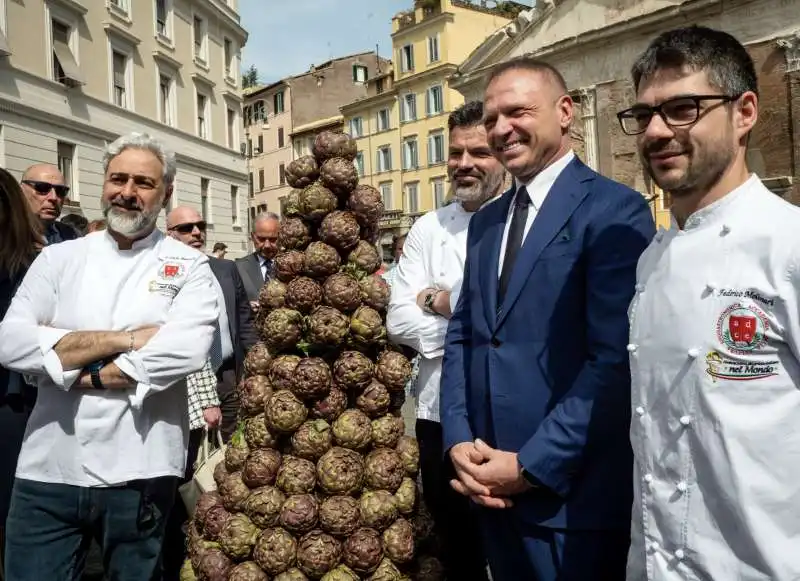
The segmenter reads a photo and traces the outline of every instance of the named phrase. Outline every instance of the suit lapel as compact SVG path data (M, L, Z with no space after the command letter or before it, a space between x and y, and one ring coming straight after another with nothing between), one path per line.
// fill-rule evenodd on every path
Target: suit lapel
M243 262L243 269L240 270L246 286L249 287L248 292L251 300L256 300L258 294L264 282L258 258L256 254L250 254Z
M235 308L236 302L235 290L231 274L225 270L226 264L221 261L212 260L209 264L222 290L225 303L226 315L228 319L229 329L232 337L235 337L237 333L236 326Z
M497 328L504 321L520 294L541 253L561 230L588 193L584 182L593 179L593 175L576 157L561 173L554 183L536 217L524 241L515 263L501 309L497 314Z
M486 209L494 212L494 216L489 219L489 226L484 234L480 249L479 269L481 282L480 287L483 293L483 302L487 323L493 329L497 318L497 298L499 254L506 220L515 191L513 187Z

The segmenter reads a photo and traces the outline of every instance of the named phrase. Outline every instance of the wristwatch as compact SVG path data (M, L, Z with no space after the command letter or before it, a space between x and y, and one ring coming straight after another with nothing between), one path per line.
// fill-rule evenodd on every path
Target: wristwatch
M431 314L438 314L433 308L434 302L437 296L440 291L436 290L428 292L425 298L424 302L424 306L425 310Z
M537 478L522 466L520 464L520 473L522 477L528 484L534 488L540 488L542 485L538 478Z
M106 388L103 384L100 377L100 371L104 365L104 361L98 361L89 365L87 369L90 373L92 384L95 389L101 390L105 390Z

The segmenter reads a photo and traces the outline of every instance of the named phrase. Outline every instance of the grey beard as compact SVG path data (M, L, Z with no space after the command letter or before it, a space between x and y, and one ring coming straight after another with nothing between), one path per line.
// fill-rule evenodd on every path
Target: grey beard
M451 192L454 199L460 203L485 202L496 194L504 179L504 172L498 172L494 174L487 175L485 180L468 187L456 187L455 182L451 182Z
M103 201L103 214L107 221L108 229L127 237L132 237L144 234L150 231L154 228L157 221L160 210L158 207L150 212L142 210L136 212L118 213L115 207L111 204Z

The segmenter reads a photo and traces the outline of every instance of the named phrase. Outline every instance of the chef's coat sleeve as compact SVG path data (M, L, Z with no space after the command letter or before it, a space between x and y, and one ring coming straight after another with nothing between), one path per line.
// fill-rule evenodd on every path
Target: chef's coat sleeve
M464 271L459 298L453 311L446 334L440 384L439 412L443 436L443 450L446 456L454 445L464 442L472 442L474 438L469 422L466 402L468 363L472 346L472 327L469 296L471 280L470 273L473 256L473 220L469 225L467 237L467 251Z
M206 257L199 257L187 274L187 280L174 298L164 323L156 334L139 350L121 354L115 361L119 368L136 382L136 389L130 396L131 405L136 409L140 408L144 399L150 395L167 389L203 367L208 356L219 315L218 295L213 284L212 274Z
M610 442L622 442L618 454L631 454L625 446L630 423L630 375L627 348L629 332L627 309L635 290L637 261L655 233L654 223L648 206L640 196L622 195L602 209L587 228L584 250L587 265L585 288L586 322L586 361L572 385L539 425L535 433L519 451L518 460L526 470L550 489L563 497L569 494L575 476L579 474L585 451L594 446L608 446Z
M389 337L393 342L410 347L428 359L442 356L448 320L443 317L423 311L417 304L417 296L423 290L432 286L433 278L428 268L431 260L430 238L425 231L428 220L422 219L414 224L408 234L403 247L403 254L398 264L391 290L391 298L387 313L387 330Z
M32 263L18 289L0 326L0 365L13 371L37 378L39 386L56 386L67 391L81 374L81 369L65 371L53 347L72 330L55 328L48 325L55 315L58 292L58 278L61 272L60 261L51 259L51 249L45 248Z

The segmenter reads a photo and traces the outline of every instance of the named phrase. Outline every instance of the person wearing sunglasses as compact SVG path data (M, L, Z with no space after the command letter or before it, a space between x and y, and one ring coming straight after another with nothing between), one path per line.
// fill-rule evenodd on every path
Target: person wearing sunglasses
M21 186L31 210L39 218L48 245L78 238L79 234L75 229L68 225L57 222L70 189L65 183L64 177L57 167L49 164L36 164L31 166L24 172L21 182Z

